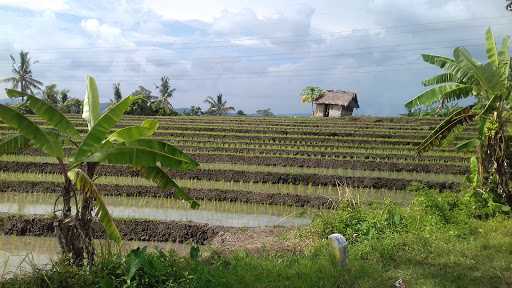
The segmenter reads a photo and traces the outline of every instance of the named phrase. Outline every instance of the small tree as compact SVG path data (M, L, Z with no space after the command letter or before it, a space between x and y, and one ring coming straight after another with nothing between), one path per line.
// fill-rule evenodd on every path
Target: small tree
M312 109L312 115L314 115L314 104L313 106L314 101L318 98L323 95L323 91L320 87L312 86L306 86L302 91L300 95L301 97L301 101L304 103L311 103Z
M209 96L205 101L209 106L209 107L206 113L211 115L215 115L219 116L224 115L231 111L235 111L235 108L231 106L227 106L227 101L223 100L223 96L222 94L218 94L216 98Z
M60 110L64 113L78 114L82 113L83 107L83 103L80 99L74 98L69 98L65 103L60 106Z
M136 115L154 115L156 114L153 108L152 104L157 97L153 96L151 90L148 89L140 85L137 90L133 91L130 96L138 96L137 100L132 103L127 112L127 114Z
M118 82L113 84L114 97L112 102L115 103L117 103L121 101L122 99L122 95L120 87L120 83Z
M59 92L56 84L46 85L42 93L43 99L48 102L48 103L57 107L59 103Z
M423 142L417 149L420 153L453 137L463 130L465 126L476 121L480 130L477 136L458 145L458 149L474 149L476 155L470 162L479 165L472 170L476 172L474 185L491 192L500 200L512 207L512 195L509 185L511 173L509 128L512 90L509 43L510 37L505 37L499 50L495 41L492 31L488 29L485 37L488 63L480 63L464 48L458 47L453 51L454 58L427 54L423 55L423 60L442 69L444 73L423 81L424 86L435 86L422 93L405 104L409 110L426 105L442 102L449 103L473 96L475 100L474 104L457 109L438 126Z
M235 113L239 116L246 116L246 114L243 110L239 110Z
M64 89L59 92L60 99L59 100L60 104L64 104L70 99L69 96L69 92L71 92L67 89Z
M191 106L187 112L186 111L185 115L194 116L199 116L203 114L202 108L198 106Z
M262 109L256 110L256 114L259 116L264 117L271 117L275 115L272 113L270 108L265 108L267 109Z
M0 154L17 152L30 146L34 146L49 155L56 158L64 184L59 197L62 201L62 207L54 212L57 238L63 253L70 256L75 265L82 266L86 260L89 265L94 264L95 250L93 243L93 234L92 223L96 216L103 226L107 237L117 243L121 243L121 236L108 210L101 193L94 184L97 167L102 164L126 165L137 169L143 177L152 181L163 189L174 189L177 197L186 200L195 208L199 205L168 176L168 170L188 170L196 168L198 164L187 155L166 142L151 139L159 124L156 120L146 120L139 126L127 127L112 131L131 104L140 99L140 96L128 96L101 114L98 90L94 78L88 76L82 116L88 123L88 132L83 139L71 122L53 106L32 95L10 89L5 92L12 98L23 97L27 99L26 104L52 128L44 128L37 125L31 120L12 108L0 104L0 120L6 124L17 130L18 134L8 136L0 142ZM67 157L64 152L64 146L77 147ZM71 206L75 207L74 214Z

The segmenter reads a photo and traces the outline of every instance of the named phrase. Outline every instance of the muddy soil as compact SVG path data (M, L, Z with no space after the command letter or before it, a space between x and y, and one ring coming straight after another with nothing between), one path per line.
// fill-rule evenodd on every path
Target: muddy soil
M178 243L192 242L198 244L204 244L215 237L218 233L230 229L218 226L213 226L206 224L170 221L130 220L123 220L117 219L115 222L124 240L131 241L175 242ZM4 235L51 237L54 236L54 230L53 219L49 217L39 216L33 216L5 215L0 217L0 230ZM95 239L105 239L105 233L100 223L95 222L93 226Z

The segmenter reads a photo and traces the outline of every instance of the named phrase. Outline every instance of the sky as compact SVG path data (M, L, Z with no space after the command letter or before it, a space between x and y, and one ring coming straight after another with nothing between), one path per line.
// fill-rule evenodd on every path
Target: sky
M310 113L311 106L300 102L299 92L307 85L357 92L360 106L357 115L391 116L405 112L404 103L425 89L420 82L438 71L421 60L421 53L451 55L454 47L463 46L484 62L484 31L490 25L498 38L512 31L512 13L504 10L505 0L271 0L148 0L144 1L60 0L0 0L0 78L10 77L11 73L10 54L16 54L21 50L29 51L32 59L38 61L33 66L33 76L47 85L53 83L70 90L73 97L83 98L85 91L85 75L92 75L97 79L102 101L107 102L112 98L114 82L119 82L124 96L128 95L140 85L157 92L156 86L164 74L170 77L172 86L177 88L172 102L175 107L205 106L204 98L222 93L231 105L248 113L268 107L276 114L295 114Z

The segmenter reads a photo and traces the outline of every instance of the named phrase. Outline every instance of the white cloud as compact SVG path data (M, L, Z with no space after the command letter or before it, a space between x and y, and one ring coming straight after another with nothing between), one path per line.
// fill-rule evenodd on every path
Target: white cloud
M61 11L65 10L69 7L66 0L0 0L0 5L2 5L14 7L27 9L34 10L40 10Z
M128 46L133 46L133 43L125 39L120 28L115 27L108 24L102 24L99 20L95 19L85 19L80 22L80 26L87 32L94 36L101 44L121 46L130 45Z
M134 0L86 0L82 1L61 2L70 7L60 12L50 12L56 7L17 14L15 9L0 9L0 18L9 25L4 32L7 42L0 42L0 47L12 52L19 49L28 49L35 60L41 60L34 67L34 73L47 83L55 82L63 88L70 88L73 95L83 96L83 75L91 74L97 77L103 101L107 101L112 95L111 82L120 81L125 96L139 85L152 89L162 74L170 75L177 90L174 101L176 108L201 104L204 98L222 92L230 103L247 112L269 107L276 113L309 112L310 106L299 103L297 94L306 85L317 85L327 88L355 90L360 94L361 113L387 115L401 113L404 101L423 89L420 81L436 70L425 70L426 65L420 61L418 55L423 52L446 54L457 45L476 44L483 57L483 30L488 24L512 20L512 15L507 15L500 0L494 5L477 0L420 0L411 2L406 0L370 0L350 1L328 0L303 0L299 3L291 0L259 0L178 1L148 0L143 2ZM476 18L502 15L503 19L484 21ZM0 76L10 73L8 64L0 68ZM456 21L448 24L426 25L424 22ZM8 63L8 53L0 54L0 62ZM496 25L494 29L503 33L508 26ZM456 22L470 17L477 20ZM123 48L102 49L106 46Z

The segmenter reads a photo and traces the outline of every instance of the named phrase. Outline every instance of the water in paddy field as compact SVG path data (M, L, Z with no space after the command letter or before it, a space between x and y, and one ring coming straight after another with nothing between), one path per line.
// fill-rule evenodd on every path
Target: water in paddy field
M262 205L251 205L223 203L211 203L203 202L203 209L192 210L185 205L180 205L176 200L144 198L140 199L125 197L104 197L106 202L113 217L122 218L133 218L166 221L189 221L229 227L251 227L274 226L298 226L310 224L311 218L307 215L307 210L299 208L279 207L274 207ZM0 197L0 213L31 215L46 215L52 213L55 195L40 194L2 193Z
M56 260L60 254L60 250L56 238L44 237L18 236L10 236L0 235L0 279L4 277L8 277L15 273L29 272L35 264L39 267L49 264L52 260ZM181 255L185 255L189 252L190 246L186 244L182 244L167 242L150 242L124 241L122 250L128 251L137 247L147 246L151 249L174 250ZM96 241L97 246L100 242Z

